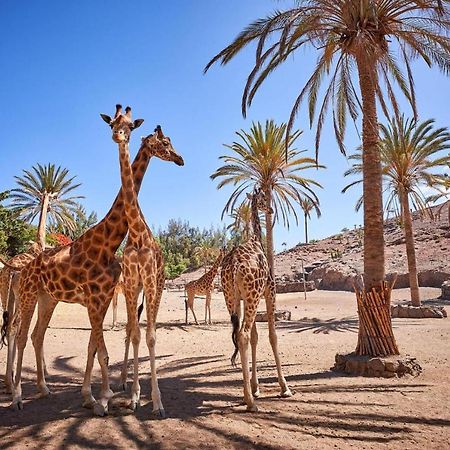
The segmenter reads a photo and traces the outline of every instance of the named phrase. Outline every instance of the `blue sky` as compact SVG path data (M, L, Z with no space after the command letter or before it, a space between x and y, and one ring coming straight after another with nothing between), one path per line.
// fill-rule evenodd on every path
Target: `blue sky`
M2 138L0 146L0 192L14 187L14 177L38 162L44 164L51 162L68 168L82 184L79 193L85 196L84 204L88 211L96 210L100 219L109 208L120 186L117 146L111 141L110 130L100 118L99 113L113 114L116 102L132 106L135 118L145 118L145 123L134 134L130 147L133 158L143 134L148 134L159 123L185 161L184 168L153 159L147 172L140 195L140 203L148 223L156 227L166 225L170 218L181 218L201 227L220 224L221 212L230 190L217 191L209 176L219 165L218 157L229 152L222 145L234 141L236 130L249 128L252 121L272 118L279 122L286 121L295 95L302 86L315 61L314 53L303 51L272 76L261 89L245 121L241 116L240 105L243 85L255 57L250 47L224 68L214 67L204 76L202 70L211 57L226 45L251 21L293 2L265 0L194 0L152 1L80 0L76 2L49 1L2 0L0 4L0 24L2 32L0 85ZM353 213L357 190L345 195L339 193L346 182L342 175L349 165L339 151L328 123L324 130L320 152L320 162L329 168L325 171L312 171L306 174L322 182L324 189L318 192L321 202L322 218L310 221L309 238L321 238L362 222L361 215ZM420 118L435 118L439 126L449 126L450 83L439 72L420 63L414 66ZM278 225L275 230L276 249L280 249L283 241L291 247L304 239L303 226L291 226L289 231ZM314 131L310 129L303 109L295 125L305 131L297 146L313 155ZM358 144L357 134L349 133L346 143L350 153Z

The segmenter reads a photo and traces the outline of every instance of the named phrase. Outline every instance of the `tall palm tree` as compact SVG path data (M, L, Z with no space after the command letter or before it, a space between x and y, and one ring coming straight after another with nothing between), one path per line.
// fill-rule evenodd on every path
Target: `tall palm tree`
M381 160L383 177L385 182L384 191L387 195L385 206L385 212L395 211L401 217L404 229L411 296L413 306L420 306L420 299L411 210L411 204L414 209L426 212L428 200L423 190L425 187L437 190L450 186L447 174L434 172L447 167L450 161L450 155L440 153L450 148L450 132L445 128L434 128L434 123L432 119L417 123L412 119L405 119L402 115L399 120L392 120L388 126L380 125L381 133L380 140ZM349 157L354 163L350 169L345 172L345 176L362 173L362 156L360 152ZM349 187L359 184L363 180L357 180L343 188L344 193ZM360 208L363 202L362 196L357 202L356 209Z
M287 159L285 156L285 142L286 124L276 125L273 120L267 120L264 128L260 122L253 123L249 132L242 130L236 133L240 140L225 146L234 152L235 156L223 156L219 158L226 163L211 174L211 179L222 178L217 187L219 189L230 184L234 186L234 190L224 208L223 214L232 210L245 193L258 186L265 192L266 197L273 207L274 213L265 212L267 252L267 256L270 267L273 273L274 260L273 225L275 221L281 220L285 226L289 227L289 218L291 214L298 224L298 218L295 205L299 205L301 199L307 197L318 204L318 199L312 187L322 187L319 183L310 178L299 177L298 172L306 169L324 167L316 164L315 160L300 155L305 151L298 151L292 147L301 134L299 130L289 134Z
M363 307L370 312L367 325L360 327L356 352L360 354L376 355L376 351L364 342L382 341L383 319L369 305L371 292L381 295L384 288L385 264L382 209L382 183L378 136L377 99L384 114L388 115L389 104L399 116L399 108L395 92L395 85L404 93L416 116L415 94L411 61L417 58L423 59L428 66L437 65L445 75L450 73L450 39L448 35L450 28L448 1L420 0L296 0L294 8L284 11L277 11L265 18L257 20L245 28L232 43L216 55L206 66L205 72L215 63L228 64L248 43L257 42L255 64L247 79L242 98L242 111L244 115L259 88L267 77L290 56L307 46L318 52L317 65L296 99L288 122L287 135L291 129L300 105L307 96L311 127L314 122L318 96L323 95L317 122L316 143L316 159L320 143L320 137L327 111L331 105L334 131L340 150L344 152L344 139L348 114L355 123L360 109L363 115L362 126L364 218L364 285L359 294ZM398 353L391 327L388 323L389 342L387 354ZM326 78L330 84L323 90L319 89ZM406 75L399 64L399 58L406 69ZM368 332L368 328L380 330L374 334Z
M321 216L321 212L319 206L319 204L315 202L308 198L303 198L302 200L301 198L300 206L303 211L304 215L305 238L305 243L308 244L308 219L309 221L311 217L311 213L314 209L318 218Z
M19 187L11 190L10 200L12 201L12 209L18 212L20 217L24 220L30 223L34 221L36 217L39 217L38 228L38 239L42 247L45 248L45 241L47 218L48 217L51 224L55 225L59 224L65 227L73 228L74 224L73 215L76 211L78 207L77 200L85 197L69 195L81 184L73 184L73 180L77 177L68 177L69 170L53 164L48 164L44 166L38 163L29 170L23 170L24 176L14 176Z

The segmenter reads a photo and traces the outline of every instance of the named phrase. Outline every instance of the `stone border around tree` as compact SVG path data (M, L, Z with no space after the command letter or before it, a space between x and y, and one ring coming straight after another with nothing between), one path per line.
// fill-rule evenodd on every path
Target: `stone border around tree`
M290 321L291 319L291 311L287 310L276 310L274 316L275 314L275 321ZM268 318L267 313L266 311L257 311L255 319L256 322L268 322Z
M418 307L407 304L400 304L396 305L391 305L391 317L394 318L447 318L447 313L444 307L442 306L426 305L422 305Z
M394 356L384 357L360 356L353 353L348 354L336 354L335 359L335 364L330 370L337 372L343 372L350 375L372 377L395 378L402 377L406 375L417 376L421 374L422 368L415 358L411 357Z

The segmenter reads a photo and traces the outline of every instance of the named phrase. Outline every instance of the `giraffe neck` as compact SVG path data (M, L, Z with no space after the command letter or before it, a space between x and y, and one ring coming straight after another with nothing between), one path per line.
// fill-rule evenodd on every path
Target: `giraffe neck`
M207 272L206 277L209 279L213 279L217 273L218 271L218 269L222 260L222 256L219 256L209 271Z
M109 259L113 257L128 232L128 223L125 216L124 191L121 187L110 209L103 219L93 227L88 230L81 236L77 240L72 243L72 251L77 254L83 251L85 242L99 242L102 250L99 254L99 258L104 256ZM132 165L134 187L137 195L139 192L143 178L148 167L151 157L146 147L141 145Z
M262 234L259 215L256 198L254 197L252 200L251 205L252 219L253 237L262 244Z
M121 179L122 185L125 211L125 215L128 223L128 228L130 239L135 242L139 237L143 231L143 225L137 198L137 194L134 186L133 173L129 155L129 146L128 142L123 142L118 145L119 149L119 155Z

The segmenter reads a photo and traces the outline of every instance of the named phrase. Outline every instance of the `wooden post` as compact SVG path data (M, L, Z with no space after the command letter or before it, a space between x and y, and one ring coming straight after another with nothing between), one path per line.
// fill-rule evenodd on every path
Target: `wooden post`
M303 259L301 260L302 268L303 280L304 294L304 298L305 302L307 300L306 289L306 277L304 269L304 263Z

